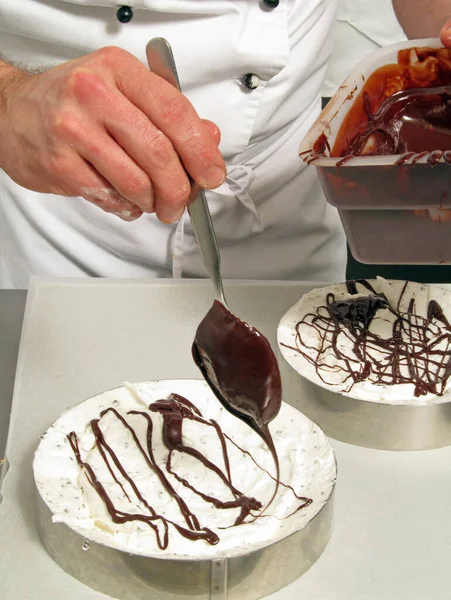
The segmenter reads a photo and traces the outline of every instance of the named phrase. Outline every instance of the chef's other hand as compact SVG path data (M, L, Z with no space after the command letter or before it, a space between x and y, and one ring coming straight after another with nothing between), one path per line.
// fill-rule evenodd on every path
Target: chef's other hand
M449 19L445 25L443 27L440 33L440 39L442 43L445 47L451 48L451 19Z
M162 222L175 222L182 214L190 194L189 174L201 187L214 189L225 179L225 165L219 149L219 130L213 123L201 120L188 100L171 85L151 72L135 57L119 48L107 47L37 74L31 74L0 61L0 167L19 185L35 191L66 196L81 196L108 212L114 213L126 220L133 220L142 214L155 212Z

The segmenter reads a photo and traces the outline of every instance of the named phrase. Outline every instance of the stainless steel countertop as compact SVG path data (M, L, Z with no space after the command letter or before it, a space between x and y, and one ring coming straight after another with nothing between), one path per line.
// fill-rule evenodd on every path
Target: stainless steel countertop
M4 496L0 506L0 596L6 600L61 599L61 589L65 598L99 600L105 596L79 583L54 564L37 537L32 503L34 487L30 474L31 463L39 434L66 408L99 391L111 388L118 382L174 377L174 364L178 378L199 376L188 352L196 325L209 307L209 282L155 282L156 290L152 291L148 283L118 282L83 282L83 294L70 282L47 283L48 290L30 315L39 317L27 323L27 340L21 362L24 370L18 380L16 400L34 409L27 419L12 419L15 425L10 440L12 462L3 487ZM329 545L316 565L297 581L271 596L272 600L381 600L425 600L449 600L451 585L451 508L451 447L415 452L395 452L367 449L332 440L339 467L333 532ZM271 284L263 290L260 283L230 284L228 292L231 306L263 331L271 332L273 342L278 319L302 294L302 285ZM0 295L0 312L3 324L1 348L5 376L1 378L0 417L2 428L6 429L12 390L24 297L14 293ZM297 391L300 381L294 370L283 364L289 394L294 403L302 399ZM149 339L166 340L147 352ZM181 315L184 319L161 319L165 313ZM113 293L105 294L104 287L114 287ZM170 292L174 285L180 286L180 293ZM87 332L94 343L86 344ZM94 360L99 368L91 369ZM143 313L152 317L143 320Z
M25 290L0 290L0 460L3 459L10 418L11 405L19 346L22 325L27 293Z

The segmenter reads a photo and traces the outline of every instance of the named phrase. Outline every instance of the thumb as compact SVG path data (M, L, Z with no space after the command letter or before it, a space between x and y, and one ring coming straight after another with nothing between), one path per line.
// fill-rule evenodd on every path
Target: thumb
M440 39L443 45L446 47L450 48L451 46L451 19L449 19L443 27L440 33Z

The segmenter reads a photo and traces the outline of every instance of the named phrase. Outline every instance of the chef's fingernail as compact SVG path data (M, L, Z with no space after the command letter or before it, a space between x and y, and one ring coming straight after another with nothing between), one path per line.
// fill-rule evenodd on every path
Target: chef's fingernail
M208 169L204 178L202 178L201 183L202 187L213 189L218 187L225 181L226 175L224 168L217 166L213 166Z
M161 211L157 211L157 215L160 221L166 224L171 224L175 223L181 219L185 211L185 207L183 207L178 211L171 210L170 212L166 212L165 210Z
M442 29L440 33L440 38L443 44L448 48L451 44L451 20L447 21L449 22L446 22Z
M175 221L179 221L183 216L185 212L186 208L187 207L182 207L180 211L175 215Z
M124 221L129 222L136 220L142 216L142 212L132 212L128 210L122 210L124 211L113 213L117 216Z

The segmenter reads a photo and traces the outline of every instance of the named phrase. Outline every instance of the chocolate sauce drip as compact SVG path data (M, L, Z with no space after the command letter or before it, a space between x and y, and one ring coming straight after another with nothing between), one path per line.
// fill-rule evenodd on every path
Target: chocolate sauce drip
M356 382L367 381L376 385L390 386L398 384L413 384L415 397L428 394L443 395L451 370L451 326L436 299L429 302L426 317L416 314L415 298L411 298L406 311L400 311L400 304L409 283L405 283L395 306L390 305L384 294L377 293L366 280L347 282L346 286L349 293L353 295L358 293L358 283L371 292L367 296L338 301L332 293L327 294L326 304L307 314L296 325L296 347L286 346L298 352L313 366L322 382L331 385L326 373L341 373L343 382L349 382L348 392ZM389 323L388 318L391 314L391 334L383 337L372 330L371 325L377 316ZM303 338L306 330L314 330L318 342L314 348ZM332 353L338 363L331 366L328 356Z
M183 397L172 393L168 398L156 401L149 406L150 412L159 413L163 419L162 438L168 452L164 470L157 464L152 447L154 425L151 415L143 411L133 410L126 414L140 416L147 421L146 444L144 448L130 423L115 408L108 408L101 413L100 418L110 412L130 434L133 441L151 471L156 474L169 496L177 502L181 514L185 522L185 526L178 524L155 511L150 502L142 494L132 476L127 473L121 461L105 438L97 418L91 421L91 428L95 438L95 444L112 478L121 489L127 499L133 501L116 474L113 465L128 484L136 498L147 511L140 513L129 513L118 510L91 466L82 459L76 432L69 433L68 438L78 464L85 473L88 481L102 499L113 522L118 523L137 521L147 525L154 531L159 549L167 549L169 541L169 526L174 527L180 535L192 541L203 540L212 545L218 544L219 536L209 528L201 526L199 517L192 513L186 501L176 492L167 475L171 475L188 489L219 510L240 509L234 527L263 516L262 503L254 498L245 495L232 484L227 444L227 440L234 444L240 451L249 455L257 466L279 484L289 488L301 503L296 512L311 503L310 499L297 495L293 488L280 482L278 472L276 479L272 476L255 461L248 451L243 449L221 430L220 426L213 420L205 420L196 406ZM217 475L232 495L233 499L224 501L199 490L173 469L172 460L174 452L185 453L200 461L204 467ZM221 446L225 472L199 451L184 444L182 431L184 419L195 421L202 425L214 428Z
M347 162L354 158L353 155L347 155L345 156L336 162L336 167L340 167L344 165Z
M416 156L416 153L414 152L408 152L404 154L396 161L395 162L396 165L403 165L409 162L412 158Z
M431 300L428 306L427 317L428 321L432 321L434 319L441 321L447 329L451 329L451 325L444 314L443 310L439 304L436 300Z
M348 293L353 294L358 294L357 284L362 286L364 287L369 291L374 294L378 294L377 293L373 287L367 280L363 279L359 279L355 280L349 280L345 283Z
M325 134L321 134L321 135L316 141L312 149L302 152L300 155L306 163L310 165L312 163L317 159L326 156L330 156L331 150L328 140Z
M249 451L243 449L239 446L226 434L224 434L225 438L241 451L250 457L250 458L259 469L263 471L274 481L279 485L291 491L296 499L302 503L294 511L285 517L286 519L302 509L309 505L313 502L310 498L303 496L297 494L293 487L279 480L279 481L268 471L259 465L258 463ZM271 515L261 515L260 513L259 518L261 518L264 516L273 516Z
M277 416L281 406L282 390L281 378L276 358L267 339L256 329L235 316L222 303L215 300L211 308L197 329L192 349L193 357L208 384L219 400L228 411L245 422L261 436L271 451L275 463L278 482L280 470L278 458L268 426L269 422ZM277 492L277 484L274 492L271 503Z
M231 484L229 479L222 470L196 449L184 445L182 439L182 423L184 418L196 421L204 425L213 425L200 417L196 417L186 404L187 400L173 393L168 399L158 401L149 406L149 410L160 413L163 417L163 442L170 451L166 463L166 470L173 475L182 483L217 508L241 508L241 513L237 520L236 525L243 522L252 509L257 510L262 507L261 503L254 499L245 496ZM184 480L176 475L171 468L171 461L174 450L194 457L198 460L208 469L214 472L230 490L236 498L236 501L224 503L210 496L203 494L192 487ZM225 463L229 463L226 446L221 443ZM216 423L216 432L218 427Z

